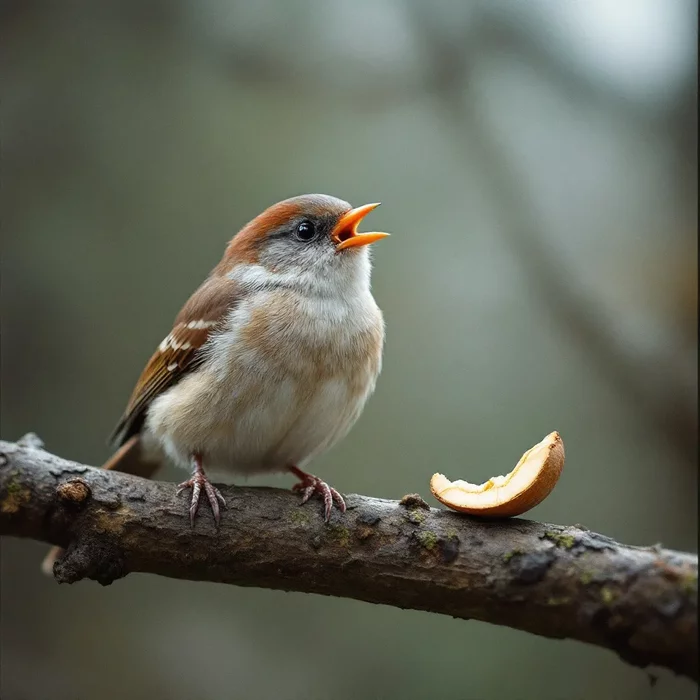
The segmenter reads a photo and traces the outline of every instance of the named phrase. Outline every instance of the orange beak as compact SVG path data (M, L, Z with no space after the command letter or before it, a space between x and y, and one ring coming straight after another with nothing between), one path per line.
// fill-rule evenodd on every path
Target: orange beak
M353 209L344 214L337 223L331 235L332 240L336 243L336 250L341 251L353 247L363 246L374 242L389 235L388 233L380 232L376 232L358 233L356 229L359 224L369 212L379 206L379 203L371 203Z

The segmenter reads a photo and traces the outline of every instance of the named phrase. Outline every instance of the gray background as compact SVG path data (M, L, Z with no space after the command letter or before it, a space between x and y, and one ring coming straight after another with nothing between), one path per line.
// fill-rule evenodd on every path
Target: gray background
M381 200L370 226L394 235L374 248L374 291L389 326L384 369L375 396L349 438L312 467L341 491L395 498L416 490L426 496L433 471L478 482L509 470L525 449L556 428L567 445L567 466L553 495L526 517L561 523L580 523L623 541L696 551L696 215L695 4L687 0L476 2L373 0L39 2L27 0L2 4L2 437L12 439L34 429L57 454L99 465L108 455L105 442L144 363L182 304L218 259L229 237L273 201L304 192L326 192L358 204ZM580 700L695 697L694 685L663 672L652 689L645 672L626 666L608 652L572 642L540 639L505 628L342 600L133 576L104 589L90 582L62 588L37 573L44 546L7 540L2 543L2 700L122 698L412 698ZM289 487L291 477L270 477L264 483ZM183 476L168 468L161 478Z

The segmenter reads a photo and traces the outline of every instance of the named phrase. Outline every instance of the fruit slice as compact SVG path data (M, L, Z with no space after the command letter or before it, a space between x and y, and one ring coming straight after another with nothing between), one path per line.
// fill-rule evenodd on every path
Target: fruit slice
M451 509L483 517L510 517L519 515L531 509L544 500L554 488L561 474L565 460L564 444L558 432L554 431L525 453L512 471L507 475L493 477L479 486L462 480L452 482L443 475L437 473L433 475L430 484L431 491L438 500Z

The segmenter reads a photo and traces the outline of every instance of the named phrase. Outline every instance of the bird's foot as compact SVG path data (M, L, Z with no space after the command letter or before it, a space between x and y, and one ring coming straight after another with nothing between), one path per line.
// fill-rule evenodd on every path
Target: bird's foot
M188 480L183 482L178 485L177 495L180 495L185 489L192 488L192 493L189 511L191 526L194 527L194 523L199 507L199 505L202 489L206 494L218 529L220 522L220 506L226 508L226 501L218 489L211 484L203 469L201 457L195 454L194 461L195 465L192 477Z
M340 493L318 477L307 473L293 466L288 469L301 480L291 488L293 491L302 491L302 497L301 504L305 504L315 492L323 498L324 504L324 518L325 522L329 522L332 509L334 502L342 513L346 511L346 505L343 498Z

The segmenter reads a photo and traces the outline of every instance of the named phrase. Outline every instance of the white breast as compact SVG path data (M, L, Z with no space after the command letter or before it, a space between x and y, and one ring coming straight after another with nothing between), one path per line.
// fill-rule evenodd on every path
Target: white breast
M233 310L224 330L207 345L207 359L201 367L155 401L148 413L147 428L177 462L188 468L193 452L202 453L205 466L214 472L219 470L246 473L283 470L292 465L301 467L344 437L359 417L380 373L383 338L383 318L369 291L350 299L313 297L284 291L257 291Z

